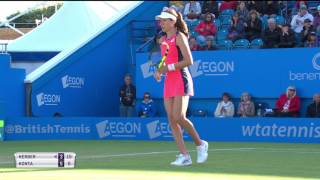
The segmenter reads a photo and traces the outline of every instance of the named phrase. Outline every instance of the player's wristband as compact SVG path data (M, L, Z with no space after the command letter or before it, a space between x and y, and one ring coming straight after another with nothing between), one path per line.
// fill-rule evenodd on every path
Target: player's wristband
M170 71L174 71L175 70L175 66L172 62L172 64L168 64L168 70Z

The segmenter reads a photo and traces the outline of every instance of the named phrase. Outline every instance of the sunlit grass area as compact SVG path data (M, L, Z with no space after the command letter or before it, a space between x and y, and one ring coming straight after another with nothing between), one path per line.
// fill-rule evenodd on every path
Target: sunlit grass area
M75 179L79 180L86 179L127 179L131 180L152 179L158 180L171 179L181 179L185 180L192 179L235 179L239 180L262 179L320 179L320 145L316 144L292 144L270 143L230 143L210 142L209 160L204 164L196 164L196 157L195 146L190 142L186 143L192 157L193 165L186 167L175 167L170 165L170 162L174 160L177 153L178 153L174 142L138 141L114 141L103 140L99 141L22 141L0 142L0 179ZM19 168L15 168L14 152L74 152L77 154L76 165L74 169L43 168L31 169L27 168L23 169Z

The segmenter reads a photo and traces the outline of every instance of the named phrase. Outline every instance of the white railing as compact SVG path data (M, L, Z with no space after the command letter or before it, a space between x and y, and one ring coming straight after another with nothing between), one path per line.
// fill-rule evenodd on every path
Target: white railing
M5 43L0 43L0 54L2 54L7 53L7 45L9 44Z

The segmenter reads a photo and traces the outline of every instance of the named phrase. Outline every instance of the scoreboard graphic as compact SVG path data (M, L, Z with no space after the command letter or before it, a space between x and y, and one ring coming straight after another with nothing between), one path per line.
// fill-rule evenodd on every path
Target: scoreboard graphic
M73 168L75 167L76 159L76 154L73 152L18 152L14 154L15 158L16 168Z

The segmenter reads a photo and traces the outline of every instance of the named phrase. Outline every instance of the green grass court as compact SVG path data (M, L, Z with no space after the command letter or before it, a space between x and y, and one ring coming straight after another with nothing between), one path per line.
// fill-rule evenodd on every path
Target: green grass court
M38 180L48 179L52 180L71 179L81 180L85 179L126 180L163 180L167 179L178 180L188 180L194 179L198 180L209 179L218 180L223 179L227 180L231 179L240 180L256 180L265 179L269 180L280 179L320 179L320 144L294 144L272 143L231 143L209 142L209 158L206 163L200 165L196 163L196 157L195 146L190 142L186 142L192 157L193 165L186 167L174 167L169 164L174 160L177 153L177 149L174 142L152 141L114 141L102 140L100 141L10 141L0 142L0 180L10 179L15 180L23 179ZM33 169L25 169L15 168L14 153L17 152L75 152L77 155L77 164L75 169L47 169L43 168Z

